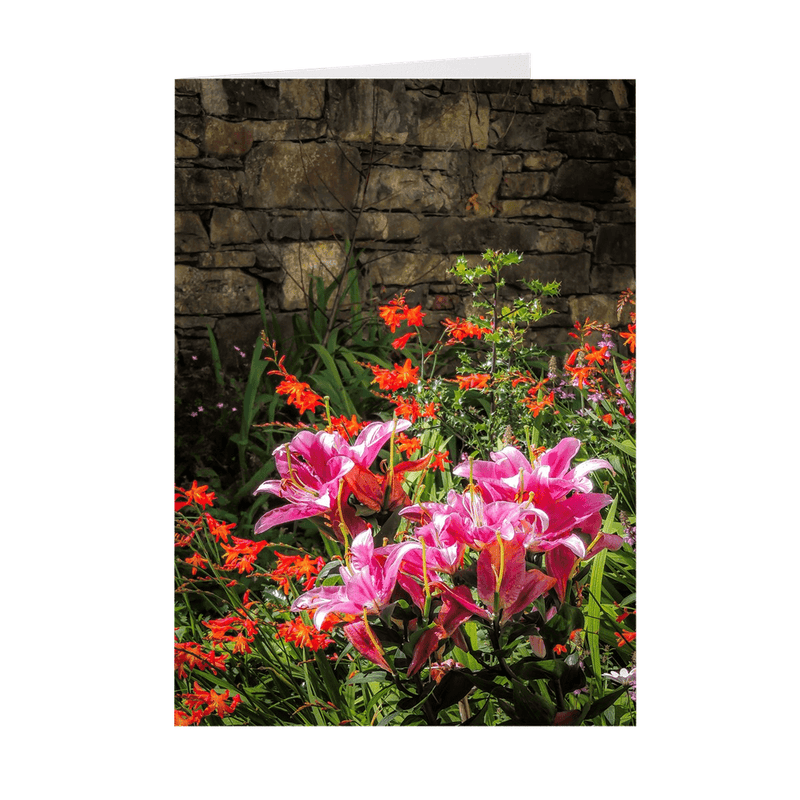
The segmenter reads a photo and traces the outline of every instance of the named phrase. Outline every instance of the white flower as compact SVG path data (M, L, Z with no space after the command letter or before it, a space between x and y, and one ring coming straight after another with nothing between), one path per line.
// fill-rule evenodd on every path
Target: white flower
M602 673L602 677L606 678L616 683L626 686L635 686L636 680L636 667L629 671L625 667L618 672L614 671L607 673Z

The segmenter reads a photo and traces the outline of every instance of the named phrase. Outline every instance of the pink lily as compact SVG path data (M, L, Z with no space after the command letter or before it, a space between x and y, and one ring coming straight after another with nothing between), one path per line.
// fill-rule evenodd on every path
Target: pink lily
M353 614L363 617L361 621L350 623L343 628L345 633L359 652L372 661L388 668L376 637L366 619L368 615L377 615L389 602L397 581L397 575L403 556L415 543L411 541L384 548L389 553L376 554L371 533L367 531L355 537L351 545L349 563L338 570L344 585L315 587L298 597L291 606L292 611L308 610L314 612L313 620L316 627L320 628L327 616L332 613Z
M495 614L500 612L500 621L504 622L527 607L556 584L556 578L545 574L536 569L526 570L524 545L516 540L504 540L498 537L496 542L488 545L482 550L477 562L477 589L480 600L488 607L493 608Z
M260 534L271 528L288 522L320 515L328 515L332 522L342 523L353 536L369 528L345 502L350 490L341 486L344 476L356 465L368 468L392 433L402 431L411 426L410 420L401 419L372 423L365 427L351 446L339 433L300 431L288 445L281 445L273 452L281 479L264 481L253 493L268 492L289 501L288 505L269 511L257 521L254 532ZM339 525L333 524L334 533L339 534Z

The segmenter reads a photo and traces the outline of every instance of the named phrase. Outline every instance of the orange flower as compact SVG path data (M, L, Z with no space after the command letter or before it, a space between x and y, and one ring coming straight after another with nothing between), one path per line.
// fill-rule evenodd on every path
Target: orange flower
M423 318L426 314L421 311L421 305L414 308L408 308L406 311L406 321L408 325L418 327L423 324Z
M429 468L432 469L438 469L443 472L447 471L445 465L452 463L449 459L448 453L444 452L436 452Z
M396 366L394 368L397 375L397 380L398 386L395 388L405 388L410 384L414 384L418 383L418 379L419 367L412 367L411 360L407 358L402 367Z
M410 384L414 384L418 383L418 379L419 367L412 367L411 360L407 358L405 362L402 366L396 365L390 370L373 365L370 368L375 376L373 383L378 383L379 387L384 390L393 391L400 389L405 388Z
M628 330L627 334L624 332L620 334L625 343L629 348L631 353L635 353L636 335L635 328L635 324L627 326Z
M278 631L275 638L281 638L288 642L292 643L297 647L307 647L313 651L323 649L334 642L332 639L314 627L303 622L302 618L296 617L289 621L278 625Z
M409 437L403 432L397 435L396 446L398 452L406 453L410 456L419 451L422 447L422 443L420 439L416 437Z
M464 376L460 375L456 375L459 389L465 390L470 389L476 389L481 390L487 388L488 382L491 378L491 374L483 374L478 373Z
M607 425L611 427L613 424L613 420L612 415L613 414L609 413L604 415L601 418Z
M308 410L314 411L317 405L324 405L323 399L311 390L309 383L301 382L293 376L288 376L285 380L280 383L276 389L276 394L283 394L287 395L287 404L296 406L301 414Z
M192 487L188 490L184 490L179 487L176 487L179 493L181 493L185 496L186 500L177 500L182 494L175 494L175 510L177 511L190 503L194 503L204 508L206 505L213 506L213 500L216 499L214 492L206 492L208 485L198 486L197 481L193 481Z
M227 543L229 534L231 534L232 528L236 527L236 523L221 523L206 513L205 518L209 528L209 531L214 537L217 542L221 540Z
M405 335L396 339L392 342L392 347L397 350L401 350L405 348L410 338L414 337L416 335L416 331L413 331Z
M378 313L393 334L398 326L405 320L408 309L405 303L405 298L393 299L388 305L379 307Z
M635 372L635 367L636 361L635 357L630 359L624 360L622 362L622 373L625 375Z
M585 353L585 360L587 364L595 363L601 367L607 358L607 345L600 348L595 348L590 345L587 345L587 349Z
M450 344L463 341L466 338L474 337L481 338L484 333L490 333L492 329L485 327L481 327L466 320L453 320L446 318L442 323L445 327L445 331L450 337L446 343Z
M552 390L544 399L536 401L531 398L525 400L525 405L533 414L534 418L538 416L546 406L554 406L554 393Z
M556 644L553 648L553 652L555 655L562 654L567 652L567 649L565 645L560 644Z
M392 401L396 403L396 412L399 417L409 419L414 423L423 413L414 397L406 399L399 397Z
M223 569L229 570L236 569L241 573L253 571L253 565L261 550L268 544L266 541L256 542L250 540L237 538L232 536L234 546L221 545L226 554Z
M215 690L204 691L196 681L194 683L194 694L183 694L184 700L189 708L194 709L199 709L203 704L207 707L201 711L204 717L216 712L221 719L227 714L232 713L241 701L240 695L238 694L232 698L230 703L227 706L225 702L229 697L231 691L227 690L221 694L214 691Z
M625 632L622 634L615 632L615 636L617 639L617 643L618 647L623 647L626 643L628 644L636 638L636 632Z
M192 574L193 576L197 574L197 569L199 568L204 569L207 564L207 559L203 558L199 553L195 553L194 555L189 558L184 559L186 563L192 565Z

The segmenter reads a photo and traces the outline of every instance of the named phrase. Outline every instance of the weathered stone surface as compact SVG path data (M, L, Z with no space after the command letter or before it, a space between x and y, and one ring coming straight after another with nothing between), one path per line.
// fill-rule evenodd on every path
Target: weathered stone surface
M417 129L409 134L409 143L425 147L447 149L455 148L485 150L489 141L489 117L490 111L488 101L485 97L464 92L448 96L444 95L438 98L420 97L419 110L419 123Z
M423 228L420 239L423 246L432 251L459 254L469 252L484 252L488 247L505 251L529 251L536 248L537 238L537 227L532 224L514 224L491 219L473 218L442 217L426 219L423 223Z
M617 295L588 295L568 298L571 313L574 320L582 321L588 318L614 326L618 324L616 313Z
M555 169L561 165L565 158L564 154L554 151L541 151L543 152L532 153L525 156L523 161L523 165L526 170L551 170Z
M281 255L284 277L282 288L282 309L291 310L307 307L307 299L310 282L317 277L321 277L327 286L340 274L344 264L344 255L342 247L336 242L327 241L325 242L306 242L281 246Z
M246 212L238 209L216 208L213 213L210 225L210 240L214 245L225 244L251 243L260 239L248 217Z
M557 254L525 255L521 264L509 268L507 281L516 285L521 285L521 279L536 279L544 282L559 281L561 285L560 292L562 296L574 294L587 294L590 290L590 256L586 253L578 254Z
M627 288L635 289L635 275L634 268L630 266L598 264L593 267L591 272L590 285L592 292L603 293L618 293Z
M275 119L279 117L279 93L274 81L259 79L221 79L221 89L227 104L227 109L223 114L250 119ZM209 114L214 112L207 108Z
M176 158L193 158L199 155L199 150L196 144L180 136L176 135L175 139L176 153Z
M227 269L215 270L197 269L184 264L177 264L175 270L175 313L193 315L220 314L233 314L257 311L259 307L257 290L258 280L237 270Z
M500 185L500 198L539 198L548 193L552 177L548 172L525 172L523 173L506 175Z
M202 106L205 112L212 115L224 116L229 114L227 95L223 89L222 82L218 79L202 79L199 81Z
M280 116L292 119L297 118L319 119L323 113L325 98L325 80L316 80L280 79L279 84L279 103L278 108Z
M459 182L438 171L425 171L378 167L372 170L364 204L368 209L391 210L396 209L424 213L452 212L466 204L463 188Z
M585 222L593 222L595 215L595 210L578 204L548 201L504 200L501 205L501 215L509 216L553 217L559 219L570 219Z
M184 115L191 115L195 116L200 115L202 110L199 100L193 96L182 96L178 95L176 98L175 107L176 113Z
M207 326L213 329L218 321L216 317L202 316L192 316L176 315L175 320L176 328L180 329L186 335L202 335L206 335L206 330Z
M553 80L551 81L532 81L531 94L532 103L556 105L564 104L568 105L583 104L587 103L588 89L588 80Z
M201 220L197 214L189 212L175 212L175 246L176 252L187 253L201 252L209 248L209 239Z
M614 132L631 136L635 135L635 112L632 110L609 110L603 109L598 112L598 130L605 131Z
M470 166L473 178L472 183L475 191L471 197L471 215L481 218L487 218L496 215L496 208L495 203L503 176L503 158L494 156L488 152L471 152L470 157Z
M615 200L623 201L631 206L632 208L635 207L635 189L630 178L626 176L621 176L617 178L615 185Z
M290 119L286 120L262 121L248 122L254 141L310 141L324 136L328 125L322 120L298 119Z
M446 280L448 267L455 259L442 254L432 253L396 252L390 254L378 253L367 254L370 264L369 275L372 283L396 286L411 286L415 284Z
M424 151L421 156L417 165L397 165L400 166L420 166L424 170L434 170L443 171L450 174L454 174L461 170L465 169L469 162L469 158L463 151L459 152L437 151ZM381 166L388 166L382 159Z
M204 143L204 150L210 155L219 157L236 156L241 156L249 152L253 143L253 134L249 123L233 123L218 119L214 117L210 117L206 120Z
M175 188L176 192L176 202L181 205L201 205L217 203L230 205L236 203L238 199L238 175L219 170L182 168L176 170Z
M634 154L633 146L627 137L612 133L581 132L573 133L565 133L558 131L554 131L548 134L548 144L554 144L570 157L582 159L631 159Z
M555 108L547 112L545 116L545 126L547 130L568 132L587 131L595 131L597 124L597 116L591 109L575 106L563 108Z
M345 142L371 142L374 136L376 142L384 144L405 144L416 131L420 121L419 112L420 94L406 91L402 81L390 82L391 90L371 80L345 80L335 82L334 106L330 121L331 130Z
M501 93L489 93L489 101L492 109L507 111L514 111L524 113L530 113L534 111L531 98L529 81L509 81L503 89ZM479 87L477 91L482 91Z
M176 133L191 140L196 141L200 139L203 133L204 127L202 118L192 117L178 117L176 120Z
M175 83L176 93L181 94L198 94L201 90L201 82L197 79L176 79Z
M492 136L490 142L494 147L503 150L525 151L542 149L547 141L547 132L544 126L544 116L531 114L516 114L504 112L495 112L491 124Z
M596 259L598 263L609 264L635 264L635 228L631 225L603 225L599 231L595 247Z
M573 253L582 252L584 245L584 235L579 231L567 228L544 229L540 229L536 248L538 252L545 253Z
M337 209L354 207L359 184L360 155L354 147L330 142L323 143L267 142L255 147L246 159L243 199L245 206L259 208L320 208Z
M520 155L507 155L502 157L502 167L504 172L519 172L522 170L523 160Z
M560 199L588 202L608 202L614 199L616 179L613 164L595 164L580 160L568 160L558 168L555 180L551 189L551 194Z
M219 251L215 252L201 253L197 260L197 266L200 268L211 268L215 269L228 268L244 268L256 265L256 256L253 251L249 251L229 250L230 251Z
M623 109L628 108L630 104L629 97L634 91L633 81L617 80L592 80L588 82L587 104L598 106L609 109Z
M626 205L616 205L598 210L596 220L599 223L635 224L636 211L634 207Z

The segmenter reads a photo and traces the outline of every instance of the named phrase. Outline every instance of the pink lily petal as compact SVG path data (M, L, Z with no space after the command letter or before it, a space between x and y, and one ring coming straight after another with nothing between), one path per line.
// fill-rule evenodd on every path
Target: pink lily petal
M371 629L367 630L369 624L362 621L354 621L344 626L343 631L345 635L357 650L369 660L389 672L394 672L383 656L384 651Z

